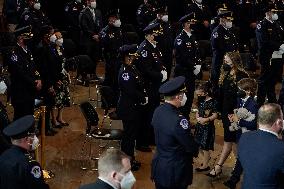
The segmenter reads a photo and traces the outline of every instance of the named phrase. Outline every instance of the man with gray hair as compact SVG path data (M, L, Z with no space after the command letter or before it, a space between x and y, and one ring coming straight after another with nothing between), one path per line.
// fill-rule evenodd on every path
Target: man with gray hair
M99 158L98 163L98 172L99 176L96 182L80 187L80 189L131 189L134 184L136 180L134 176L131 171L131 166L129 157L126 154L119 150L114 148L110 148L105 151Z
M284 144L282 140L279 140L279 136L283 129L283 112L281 111L281 107L277 104L269 103L264 105L259 109L258 114L258 121L259 129L255 131L248 132L243 134L239 142L238 157L240 161L244 171L244 175L242 189L250 189L252 188L257 189L273 189L282 188L280 184L284 177Z

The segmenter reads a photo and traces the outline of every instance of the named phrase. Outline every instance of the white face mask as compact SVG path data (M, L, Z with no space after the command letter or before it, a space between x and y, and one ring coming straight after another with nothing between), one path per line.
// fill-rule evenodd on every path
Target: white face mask
M196 0L197 3L200 4L202 3L202 0Z
M120 183L121 187L121 189L131 189L135 183L136 181L136 180L132 172L130 171L125 175L124 174L123 178Z
M229 29L232 28L232 23L233 22L229 21L227 23L226 21L225 27Z
M63 38L58 39L56 40L56 44L59 46L62 46L63 44Z
M50 36L50 42L55 43L57 39L56 35L54 34Z
M81 3L81 0L76 0L77 3Z
M93 3L92 1L90 5L92 9L95 9L96 7L96 1L93 1Z
M36 3L33 5L34 9L39 10L40 10L41 6L41 4L40 3Z
M121 25L121 21L122 20L119 19L115 20L115 22L113 24L114 27L120 27Z
M1 81L0 84L0 94L4 94L6 92L7 86L4 81Z
M161 19L162 21L167 22L168 22L168 15L163 15Z
M31 145L30 143L31 147L32 152L33 151L36 150L39 145L39 140L36 135L33 137L33 141Z
M187 100L187 97L185 93L183 93L183 97L181 101L181 106L184 106Z
M278 20L278 14L274 13L272 16L272 21L274 21Z

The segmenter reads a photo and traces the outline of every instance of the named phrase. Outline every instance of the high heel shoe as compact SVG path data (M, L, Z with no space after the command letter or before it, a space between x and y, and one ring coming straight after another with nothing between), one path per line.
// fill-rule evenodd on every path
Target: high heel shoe
M222 165L216 164L216 165L211 172L210 172L205 175L208 176L212 178L214 178L221 175L222 171ZM220 167L220 171L218 173L216 170L216 166L219 166ZM212 172L214 173L211 173Z

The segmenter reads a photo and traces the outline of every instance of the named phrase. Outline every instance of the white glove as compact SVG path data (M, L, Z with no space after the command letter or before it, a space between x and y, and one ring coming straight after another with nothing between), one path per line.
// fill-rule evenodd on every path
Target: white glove
M148 97L145 97L145 103L141 103L141 105L145 105L148 104Z
M162 78L162 82L164 82L167 78L167 72L164 70L162 70L161 73L163 77Z
M0 94L4 94L7 88L7 86L4 81L1 81L0 84Z
M195 65L194 68L195 68L193 72L195 74L193 75L198 75L199 74L201 69L201 65Z
M280 51L284 51L284 44L281 44L280 48L279 49Z

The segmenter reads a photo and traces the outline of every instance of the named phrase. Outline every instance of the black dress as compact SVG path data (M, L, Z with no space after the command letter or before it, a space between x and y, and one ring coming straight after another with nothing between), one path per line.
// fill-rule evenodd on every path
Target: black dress
M208 151L209 150L214 150L215 132L215 130L214 121L211 121L202 126L200 123L197 123L195 131L195 139L200 146L200 149ZM213 113L217 113L216 102L214 99L211 99L206 101L198 103L198 108L199 116L203 118L207 118L211 116L212 116Z
M242 79L244 78L248 78L249 77L247 73L240 71L238 71L235 79L228 73L225 77L221 86L220 84L220 97L219 101L222 107L221 108L221 115L224 131L224 141L227 142L236 142L236 131L230 131L229 129L229 125L230 127L231 123L228 118L228 114L233 114L233 110L237 108L238 103L237 102L237 93L238 89L237 82Z

